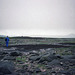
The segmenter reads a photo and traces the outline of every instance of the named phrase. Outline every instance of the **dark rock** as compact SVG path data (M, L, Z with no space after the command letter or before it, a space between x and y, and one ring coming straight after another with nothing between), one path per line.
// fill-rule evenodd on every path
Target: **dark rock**
M34 71L37 73L42 71L38 68L34 68L36 69Z
M27 72L22 75L34 75L32 73L28 72Z
M2 59L5 60L16 60L16 58L12 56L6 56Z
M62 75L63 74L68 75L72 75L70 72L66 71L60 71L60 74Z
M56 72L54 71L50 72L53 74L51 75L56 75Z
M5 55L10 53L6 52L0 51L0 55Z
M72 68L67 71L71 73L71 75L75 75L75 68Z
M0 75L5 75L2 73L0 73Z
M22 61L16 61L20 64L24 64L24 62Z
M75 59L75 55L64 55L63 58L66 59Z
M15 72L21 73L25 73L26 71L24 69L20 69Z
M55 59L56 59L58 58L54 55L50 55L49 54L45 55L42 55L42 56L39 61L40 62L46 61L50 62Z
M75 55L73 55L69 58L74 59L75 59Z
M69 62L74 65L75 65L75 59L70 59Z
M10 56L21 56L23 54L21 52L17 51L16 52L12 52L11 51Z
M40 63L47 65L48 62L46 61L44 61Z
M75 68L70 68L72 69L64 70L63 70L59 72L60 74L71 75L75 75Z
M47 64L51 66L54 65L60 65L60 61L55 59L53 60L52 61Z
M28 59L34 61L41 59L40 58L40 56L32 56Z
M53 55L57 54L55 53L54 51Z
M21 73L25 73L25 70L23 69L20 70Z
M47 70L48 69L52 69L52 66L50 65L46 65Z
M24 69L18 69L20 70L15 71L19 73L19 75L32 75L32 73L31 72Z
M14 63L12 62L7 62L9 61L5 62L1 61L0 64L0 73L3 73L4 75L7 74L11 74L14 70Z
M54 71L50 72L53 73L57 73Z
M60 59L61 62L65 63L70 61L70 59Z
M4 58L4 55L0 55L0 60Z
M71 64L75 65L75 59L61 59L60 61L64 63L65 64L69 64L67 65Z
M50 75L46 72L41 72L41 75Z
M59 55L54 55L59 59L63 59L63 57Z

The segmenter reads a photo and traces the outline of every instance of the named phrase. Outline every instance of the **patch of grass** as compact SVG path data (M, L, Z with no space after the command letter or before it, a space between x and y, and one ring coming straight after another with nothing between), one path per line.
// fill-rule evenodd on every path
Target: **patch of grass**
M37 67L42 68L46 68L44 64L38 64Z
M75 43L75 38L51 38L37 39L31 39L27 38L15 37L17 38L13 37L8 37L10 38L9 45L13 45L11 44L16 45L21 44L21 45L25 44L23 45L28 44L48 44L61 43ZM5 43L5 38L1 38L0 41L3 46Z
M75 52L75 46L72 46L68 48L55 48L56 52L56 54L63 55L73 55Z
M20 61L25 62L26 62L26 56L19 56L21 57L16 57L16 62Z
M56 48L55 51L56 49L56 54L63 55L71 55L72 53L71 48Z

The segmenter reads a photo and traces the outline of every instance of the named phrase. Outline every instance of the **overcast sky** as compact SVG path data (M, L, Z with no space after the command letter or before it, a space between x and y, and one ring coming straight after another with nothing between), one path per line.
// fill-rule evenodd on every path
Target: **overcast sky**
M0 35L17 35L32 36L43 36L58 35L62 35L75 34L75 0L0 0Z

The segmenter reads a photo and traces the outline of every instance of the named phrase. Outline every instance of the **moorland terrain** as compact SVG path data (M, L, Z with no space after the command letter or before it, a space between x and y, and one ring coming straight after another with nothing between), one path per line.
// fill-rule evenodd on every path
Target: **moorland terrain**
M0 37L0 75L75 75L75 38L43 38L39 37L41 38L35 37L8 37L10 38L9 45L7 48L5 45L5 39L4 37Z

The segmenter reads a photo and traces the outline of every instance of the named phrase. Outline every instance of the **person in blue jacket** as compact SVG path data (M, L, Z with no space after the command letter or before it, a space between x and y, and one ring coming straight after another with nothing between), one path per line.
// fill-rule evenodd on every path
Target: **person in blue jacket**
M6 47L8 47L9 40L8 35L5 39L6 43Z

